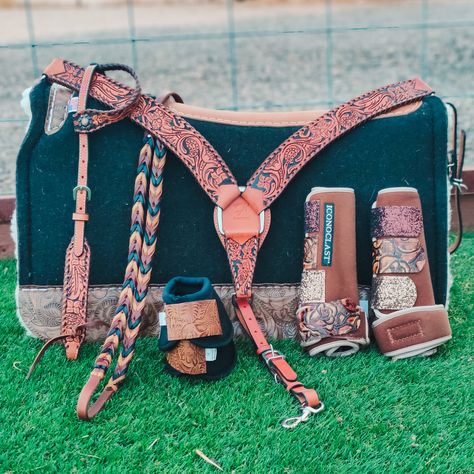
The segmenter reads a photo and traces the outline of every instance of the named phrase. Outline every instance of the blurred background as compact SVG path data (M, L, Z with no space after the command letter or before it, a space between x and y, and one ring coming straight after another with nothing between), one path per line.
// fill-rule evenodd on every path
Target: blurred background
M15 158L28 121L20 107L21 92L40 76L42 70L55 56L63 57L83 65L93 62L122 62L132 65L137 71L145 91L154 94L165 89L178 91L187 103L217 108L272 110L287 110L329 107L375 87L415 76L423 77L444 99L452 102L459 108L461 125L469 131L474 128L474 1L451 0L344 0L241 0L165 0L157 1L135 0L0 0L0 195L14 194ZM473 132L468 141L467 164L472 166Z

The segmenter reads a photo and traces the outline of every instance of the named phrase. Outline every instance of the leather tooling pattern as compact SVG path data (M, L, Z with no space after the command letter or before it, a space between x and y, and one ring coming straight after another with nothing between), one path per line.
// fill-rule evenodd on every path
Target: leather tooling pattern
M371 307L381 310L399 310L413 307L416 303L417 295L416 285L410 277L406 276L390 276L384 277L373 276L372 284Z
M205 349L201 348L186 340L184 340L179 342L175 348L167 353L166 357L169 364L175 369L184 374L194 375L205 374L207 370L206 365Z
M304 250L303 265L303 269L308 270L315 270L317 267L318 251L317 253L318 247L318 235L310 236L305 237L304 242Z
M237 296L250 296L253 277L259 245L259 237L252 237L242 244L239 243L229 238L225 238L225 244L233 278L235 288Z
M424 268L426 261L425 253L420 241L418 238L384 238L373 241L373 274L394 273L418 273Z
M320 200L311 200L305 202L304 206L305 220L305 232L306 234L310 233L319 232L320 224Z
M333 109L297 131L269 155L248 181L247 185L264 191L264 208L269 207L299 170L318 153L337 138L369 120L396 107L411 103L432 93L431 89L418 78L382 87L365 94ZM224 184L237 184L235 178L226 164L209 142L182 118L174 114L157 101L143 94L129 117L155 136L159 130L159 138L184 162L213 201L217 204L219 187ZM133 90L101 74L96 74L91 86L90 95L105 104L115 107L122 105L129 100ZM50 79L75 90L79 90L84 68L67 61L55 61L51 67L51 72L45 71Z
M223 334L220 322L216 300L201 300L199 301L165 305L168 340L172 341L176 340L202 338L208 336L214 336Z
M371 209L371 234L373 238L390 237L416 237L420 235L423 229L423 222L421 209L409 206L382 206Z
M258 214L269 206L306 162L330 143L345 133L375 116L427 95L431 90L419 79L384 87L366 94L332 110L299 130L278 147L264 162L249 181L249 187L262 191L264 197L253 203L252 209ZM130 118L159 139L189 168L203 189L214 202L218 202L220 187L229 184L236 185L235 179L227 166L217 152L191 125L156 101L147 96L139 96L139 84L135 90L123 88L129 96L124 105L134 103ZM289 365L279 356L278 363L274 361L274 351L265 339L256 321L250 302L252 280L257 254L262 238L252 233L253 237L242 243L227 238L225 242L236 291L236 306L243 325L253 330L248 332L265 360L270 371L300 403L302 408L323 409L315 390L307 388L296 380L296 375ZM130 294L130 312L117 308L118 313L125 312L125 331L122 342L122 349L112 378L107 385L103 394L96 402L100 408L116 390L118 382L124 379L134 351L151 274L151 260L156 244L156 227L153 223L155 215L159 215L159 198L156 203L152 195L156 190L154 184L155 166L152 168L145 236L142 230L138 235L140 242L136 261L129 258L129 264L137 266L139 271L131 269L130 279L127 270L123 291ZM80 397L78 405L78 415L83 418L90 418L97 412L95 407L91 415L87 414L87 406L91 398L90 388L96 388L110 362L109 357L119 344L112 344L112 353L105 354L106 366L100 366L93 372ZM59 77L75 65L66 66L64 61L57 60L48 67L46 73L51 72L50 79L64 84ZM117 118L120 113L116 98L108 96L102 101L113 108L110 113L97 111L100 117L107 115L108 124L113 113ZM103 75L97 74L99 94L110 93L110 80ZM75 71L67 75L69 79L84 84L83 70L77 66ZM120 337L110 333L114 327L113 321L108 336L120 342ZM105 71L113 68L108 65L100 67ZM114 69L129 70L128 66ZM338 330L345 330L338 322ZM77 126L88 127L88 122ZM161 172L159 176L161 197ZM94 97L94 86L90 95ZM120 90L120 84L114 83Z
M79 347L84 338L84 329L76 330L77 327L86 323L87 313L88 287L90 260L90 248L86 239L84 239L83 251L80 256L76 256L74 250L74 241L73 238L68 246L66 253L64 275L63 298L61 334L67 335L72 334L65 339L66 352L69 358L77 358Z
M249 180L248 185L264 192L264 203L267 208L279 195L290 181L306 163L335 139L374 117L393 108L413 102L431 93L431 89L419 79L414 79L386 86L365 94L333 109L297 131L270 154Z
M236 184L236 180L226 164L208 141L184 119L172 113L156 100L143 94L129 117L155 136L159 130L159 139L164 142L167 147L181 158L213 201L217 203L218 197L217 192L222 184ZM101 74L96 74L92 81L89 95L107 105L117 107L125 105L131 98L133 90ZM67 61L62 62L63 71L57 72L50 76L52 80L77 91L80 87L84 68Z
M327 303L323 302L304 305L298 309L298 314L299 330L303 345L313 344L327 337L344 335L357 331L360 325L361 308L353 303L348 298Z

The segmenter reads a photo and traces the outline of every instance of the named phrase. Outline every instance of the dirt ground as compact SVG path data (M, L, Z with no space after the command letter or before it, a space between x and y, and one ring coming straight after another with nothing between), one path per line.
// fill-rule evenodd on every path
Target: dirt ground
M39 71L57 55L84 64L94 61L135 63L144 89L152 94L167 89L179 91L187 103L220 108L293 109L319 106L330 98L336 103L382 84L421 75L438 93L458 106L462 125L470 131L474 131L474 95L472 78L474 67L474 2L450 0L431 0L427 12L430 28L424 29L417 26L423 19L422 1L342 2L334 0L331 19L334 30L331 36L324 29L327 17L323 2L297 2L239 1L234 4L235 54L235 78L233 83L228 35L229 24L225 0L208 2L138 2L133 11L136 42L135 53L130 45L129 10L120 2L84 2L84 7L64 6L59 8L33 1L34 41L39 45L32 50L24 10L18 7L0 8L0 190L0 194L14 193L14 161L26 126L19 103L23 89L30 86L38 73L31 65L32 53L36 55ZM474 164L471 152L474 142L471 136L468 149L468 164ZM99 45L87 44L91 41L100 41Z

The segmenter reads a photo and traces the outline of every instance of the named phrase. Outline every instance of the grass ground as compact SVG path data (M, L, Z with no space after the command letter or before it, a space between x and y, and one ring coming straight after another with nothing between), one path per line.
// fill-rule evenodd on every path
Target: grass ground
M293 431L284 430L278 425L281 418L294 412L295 408L281 387L277 387L254 357L248 340L239 342L239 365L227 379L214 383L193 383L172 379L161 373L162 356L158 353L156 339L140 340L128 381L103 412L91 423L77 421L74 410L76 397L89 373L98 345L85 346L78 362L65 361L62 347L56 346L49 351L31 379L26 381L24 376L41 343L25 336L16 318L14 301L15 265L13 261L0 261L0 310L2 325L0 336L0 471L20 473L39 472L166 472L212 472L217 470L195 454L196 448L217 461L225 472L248 473L278 473L411 472L460 473L473 472L474 424L472 408L473 381L474 234L470 234L451 263L455 279L451 295L450 316L454 337L434 358L392 362L382 357L374 347L354 357L339 360L311 359L303 355L294 341L278 342L307 385L316 386L327 407L325 411Z

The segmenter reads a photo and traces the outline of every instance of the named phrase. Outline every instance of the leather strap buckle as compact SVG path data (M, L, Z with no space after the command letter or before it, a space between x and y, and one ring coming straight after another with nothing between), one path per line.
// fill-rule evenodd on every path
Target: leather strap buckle
M273 347L270 343L270 349L267 350L261 353L261 355L269 370L274 377L274 380L276 384L284 382L282 378L275 367L271 362L276 359L281 359L285 360L286 356L273 348ZM267 355L270 354L270 356Z
M77 195L78 191L86 191L87 195L87 201L90 201L91 199L91 191L89 187L85 185L77 185L73 190L73 199L76 200L77 200Z

